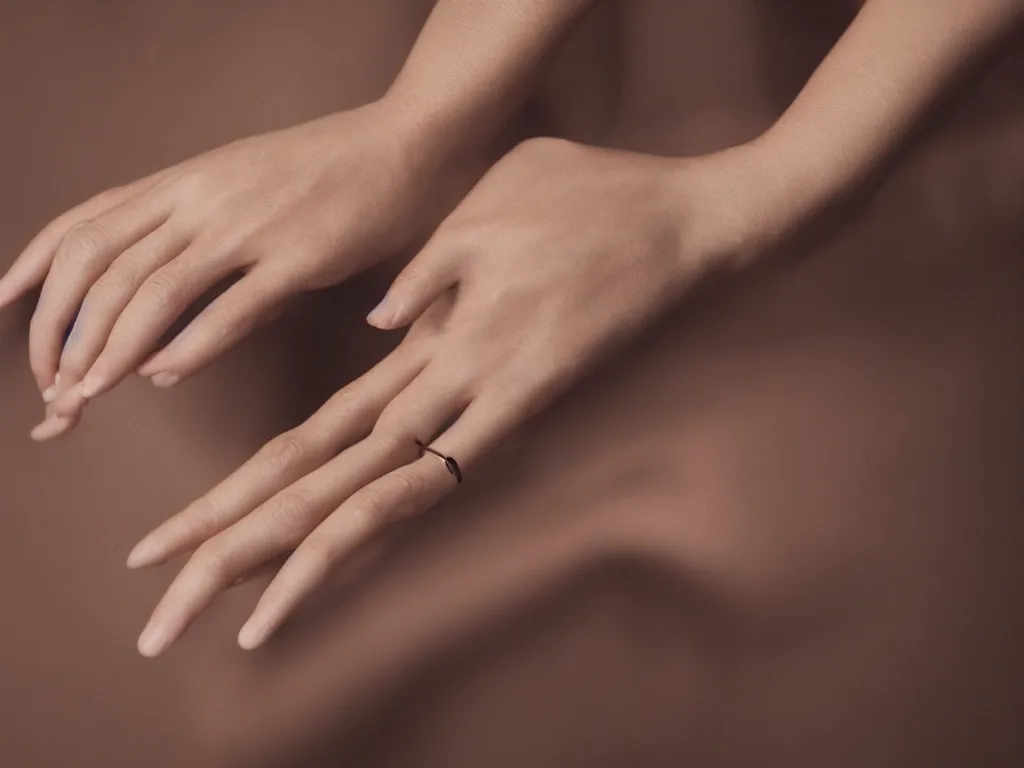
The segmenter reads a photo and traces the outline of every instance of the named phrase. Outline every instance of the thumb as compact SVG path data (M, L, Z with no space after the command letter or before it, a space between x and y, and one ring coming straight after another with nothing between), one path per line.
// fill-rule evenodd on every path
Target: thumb
M446 291L458 282L457 262L450 251L435 247L425 249L410 261L395 279L382 300L367 316L367 322L374 327L384 330L397 329L411 324Z

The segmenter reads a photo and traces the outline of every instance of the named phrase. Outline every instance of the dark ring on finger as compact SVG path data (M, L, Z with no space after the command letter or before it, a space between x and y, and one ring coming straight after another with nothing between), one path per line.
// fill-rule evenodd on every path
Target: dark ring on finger
M427 452L441 459L444 463L446 468L455 478L460 485L463 478L461 470L457 462L453 457L445 455L430 447L417 439L415 442L422 452Z

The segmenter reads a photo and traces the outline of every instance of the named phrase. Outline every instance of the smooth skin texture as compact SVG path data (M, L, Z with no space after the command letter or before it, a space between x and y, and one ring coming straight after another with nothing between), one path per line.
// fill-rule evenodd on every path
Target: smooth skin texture
M426 511L457 486L436 455L420 455L415 440L430 440L439 452L456 457L467 476L486 451L682 297L708 272L756 263L879 170L932 103L973 60L1020 26L1023 5L1016 2L913 3L876 0L868 3L787 112L764 135L747 145L700 158L679 160L608 151L551 139L529 140L509 154L490 171L403 271L368 321L379 328L412 327L402 344L374 369L345 388L305 423L271 442L236 473L143 539L129 555L129 567L148 566L195 547L195 552L166 592L138 641L140 652L151 657L164 651L221 591L283 554L287 559L238 635L243 648L260 646L342 559L392 521Z
M121 188L107 191L52 221L28 246L0 282L0 309L41 284L41 293L30 328L30 364L47 408L47 418L32 431L36 440L52 439L75 425L85 404L136 370L159 387L173 386L211 361L263 323L273 319L294 295L335 284L426 238L445 212L446 184L475 167L514 110L524 101L548 51L589 4L589 0L528 0L498 4L473 0L444 0L436 5L401 73L381 100L300 126L238 141ZM232 276L241 276L164 348L152 353L164 333L207 291Z
M303 425L276 440L211 493L147 538L132 554L131 565L148 564L198 544L215 528L221 532L204 541L169 589L139 643L142 653L157 654L226 586L290 549L296 550L238 639L245 648L259 644L294 604L325 577L333 565L391 521L418 513L458 485L436 455L420 455L415 441L428 441L458 417L432 444L436 450L455 457L467 475L486 451L680 297L722 254L743 252L723 208L745 198L754 203L757 184L756 153L745 148L677 164L655 157L588 147L557 139L535 139L523 143L499 161L396 280L387 298L368 319L382 329L413 325L397 349L370 372L348 386ZM722 187L724 177L734 178L735 186ZM743 220L765 220L752 213Z

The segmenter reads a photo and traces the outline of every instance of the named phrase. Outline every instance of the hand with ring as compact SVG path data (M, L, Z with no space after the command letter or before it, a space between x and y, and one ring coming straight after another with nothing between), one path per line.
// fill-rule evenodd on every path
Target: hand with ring
M239 644L249 649L264 642L303 598L320 584L332 568L389 523L427 510L459 485L486 452L686 294L695 281L715 267L737 265L759 253L779 209L767 191L759 151L751 145L695 159L669 159L590 147L553 139L533 139L521 144L495 165L402 272L367 321L384 330L412 325L398 348L367 373L344 388L303 424L273 440L230 477L144 538L129 556L130 567L152 565L188 549L196 549L153 613L138 645L145 656L161 653L220 592L274 559L291 552L240 633Z

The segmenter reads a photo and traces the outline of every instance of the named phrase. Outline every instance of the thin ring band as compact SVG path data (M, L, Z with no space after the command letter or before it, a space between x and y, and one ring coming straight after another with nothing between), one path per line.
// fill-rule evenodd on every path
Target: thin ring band
M455 478L460 485L463 478L461 469L455 459L451 456L447 456L428 446L417 439L415 442L422 452L427 452L441 459L447 469Z

